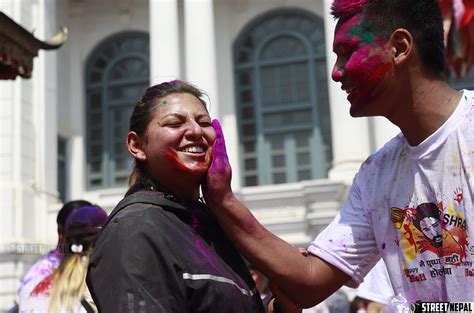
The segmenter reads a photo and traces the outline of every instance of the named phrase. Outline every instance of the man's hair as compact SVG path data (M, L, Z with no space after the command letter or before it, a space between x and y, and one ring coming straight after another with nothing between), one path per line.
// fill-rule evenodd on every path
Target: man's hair
M91 206L93 205L89 202L85 200L75 200L65 203L63 206L59 211L57 216L57 220L58 233L64 233L65 223L68 217L73 210L80 207L87 206Z
M441 77L445 69L445 54L443 24L442 14L439 5L438 0L334 0L331 8L334 18L344 21L357 14L361 15L363 23L367 25L373 32L384 40L388 40L389 36L398 28L403 28L409 31L413 37L422 62L426 69L437 76Z
M427 217L431 217L436 219L437 220L441 219L440 218L440 211L436 204L432 203L423 203L419 205L418 205L416 209L416 217L413 221L414 225L420 230L421 230L420 225L421 220L422 220Z

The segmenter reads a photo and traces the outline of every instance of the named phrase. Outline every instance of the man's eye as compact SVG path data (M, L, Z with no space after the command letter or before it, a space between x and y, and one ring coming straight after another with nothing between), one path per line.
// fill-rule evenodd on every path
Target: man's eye
M211 126L211 122L205 121L201 121L203 122L199 122L199 125L202 127L209 127Z

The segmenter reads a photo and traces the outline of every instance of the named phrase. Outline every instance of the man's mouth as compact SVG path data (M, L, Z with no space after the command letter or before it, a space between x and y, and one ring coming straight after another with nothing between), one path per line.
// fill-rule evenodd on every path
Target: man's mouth
M350 94L356 89L353 87L349 87L351 88L346 88L342 89L348 94Z

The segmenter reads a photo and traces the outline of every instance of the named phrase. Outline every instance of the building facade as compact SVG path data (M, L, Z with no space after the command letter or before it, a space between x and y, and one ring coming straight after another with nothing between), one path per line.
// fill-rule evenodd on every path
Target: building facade
M349 116L346 95L329 77L335 58L332 49L332 35L335 24L329 13L331 0L0 0L0 10L40 38L48 38L62 25L69 27L69 39L59 51L41 52L35 60L32 78L0 82L0 310L10 307L15 299L19 280L34 260L54 246L57 239L55 221L57 212L65 200L84 199L96 203L110 211L123 196L132 163L124 144L130 114L135 102L149 85L177 78L196 84L208 94L211 117L221 119L233 172L233 188L263 224L287 241L304 247L335 215L360 164L399 131L396 127L381 118L354 119ZM458 88L472 87L473 77L452 82Z

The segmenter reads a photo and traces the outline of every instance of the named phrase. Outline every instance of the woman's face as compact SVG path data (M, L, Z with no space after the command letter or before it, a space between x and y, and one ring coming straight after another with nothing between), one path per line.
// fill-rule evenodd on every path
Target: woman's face
M146 167L155 178L169 178L183 172L196 175L204 175L209 167L212 145L216 137L215 131L211 125L211 119L204 105L193 95L186 93L177 93L153 100L156 108L154 117L147 128L143 150L146 157L145 163Z

